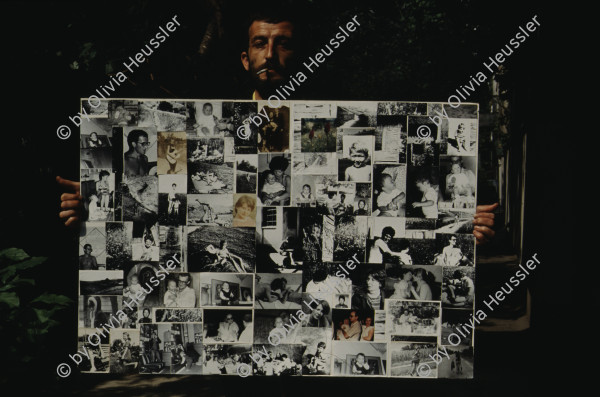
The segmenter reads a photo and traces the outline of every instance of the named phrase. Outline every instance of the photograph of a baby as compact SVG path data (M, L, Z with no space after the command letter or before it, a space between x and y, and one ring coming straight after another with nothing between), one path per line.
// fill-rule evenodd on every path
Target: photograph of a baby
M358 182L370 182L372 177L371 157L373 145L373 136L343 136L343 150L345 157L339 160L339 180Z

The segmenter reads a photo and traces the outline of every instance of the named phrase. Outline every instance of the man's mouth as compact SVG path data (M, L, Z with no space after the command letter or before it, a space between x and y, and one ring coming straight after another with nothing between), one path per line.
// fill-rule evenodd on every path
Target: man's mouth
M264 68L260 70L255 74L257 75L261 75L259 74L266 73L268 70L268 68Z

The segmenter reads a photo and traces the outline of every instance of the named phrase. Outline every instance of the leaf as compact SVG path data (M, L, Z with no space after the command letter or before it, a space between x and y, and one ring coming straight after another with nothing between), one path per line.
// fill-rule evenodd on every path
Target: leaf
M67 306L72 303L72 300L66 296L54 294L44 293L30 302L34 303L38 302L51 304L61 306Z
M6 259L12 262L19 262L28 258L30 256L21 249L15 248L9 248L4 250L0 251L0 259Z
M8 305L9 307L14 308L19 307L20 303L20 301L18 295L14 292L0 292L0 303L4 303Z

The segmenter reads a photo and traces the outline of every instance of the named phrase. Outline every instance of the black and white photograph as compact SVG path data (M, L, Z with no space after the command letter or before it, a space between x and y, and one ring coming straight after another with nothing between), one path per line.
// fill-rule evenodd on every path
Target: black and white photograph
M85 222L80 229L79 246L79 257L78 261L80 270L106 270L106 258L107 254L106 249L106 227L104 222Z
M435 265L448 266L474 266L475 242L475 237L471 234L452 234L436 233L436 249L437 253L434 262Z
M387 344L371 342L367 343L355 342L333 342L332 354L334 358L333 369L333 374L340 376L385 376L387 373Z
M110 373L125 374L129 374L138 373L139 360L141 352L140 341L140 332L136 330L110 329Z
M463 379L472 379L474 376L474 356L473 347L469 346L444 346L449 357L442 360L438 367L438 378Z
M188 193L193 194L212 194L233 193L234 183L234 174L233 163L214 164L201 162L188 162Z
M115 185L115 175L111 169L81 169L81 195L84 199L84 205L88 212L88 221L110 221L114 220L114 211L115 203L114 199Z
M334 248L333 257L334 261L346 261L350 260L355 256L359 258L365 258L366 241L368 230L367 217L350 215L341 215L335 217L335 227Z
M438 378L438 367L436 362L430 357L436 355L438 347L436 343L432 344L428 343L406 343L394 342L389 344L391 366L390 371L390 375L394 377L413 377L434 378Z
M315 175L295 175L293 181L293 193L292 204L297 207L316 207L316 201Z
M391 263L412 264L412 259L409 253L410 249L406 243L402 243L403 239L399 237L404 235L405 219L392 217L379 217L368 219L369 233L367 241L367 254L366 258L368 263Z
M447 155L468 156L475 156L477 149L477 134L478 120L476 119L458 118L450 118L442 120L441 131L442 137L446 137L448 145L447 146Z
M253 347L256 360L253 360L253 374L256 376L293 376L302 374L302 359L303 353L306 347L298 344L293 345L285 344L278 345L266 344L255 344Z
M237 309L204 309L204 319L203 342L205 344L238 343L252 343L253 339L253 325L254 319L253 310Z
M339 159L338 170L338 180L342 181L363 182L372 182L373 135L361 136L343 135L343 157Z
M363 311L347 309L334 309L332 317L334 327L333 332L333 339L337 341L349 341L370 342L374 341L375 331L375 310L372 309Z
M79 270L79 291L80 295L123 295L123 272L120 270L102 270L98 271L88 270Z
M329 337L330 330L320 329L316 332L309 333L304 333L302 341L303 345L307 347L304 351L302 359L302 375L329 375L331 371L332 359L333 357L331 353L332 346L332 342Z
M155 126L158 131L168 131L172 132L185 131L186 126L187 112L186 103L182 101L162 100L157 101L140 101L140 116L137 125L140 127L150 127Z
M203 355L202 336L202 325L197 323L192 324L171 324L171 331L173 335L173 344L171 344L171 373L179 375L193 375L202 373L202 359Z
M132 251L132 261L159 261L159 231L157 223L147 223L133 222L132 239L131 245Z
M233 136L236 154L252 154L257 152L258 129L250 120L251 117L257 117L258 107L256 102L222 102L222 121L225 125L224 132L225 136Z
M200 305L204 307L217 306L234 306L249 307L253 306L253 297L254 279L252 275L246 274L218 273L200 273Z
M441 338L440 343L441 345L462 346L472 346L473 334L473 328L476 324L473 318L473 309L444 309L442 313L441 324Z
M386 301L386 311L387 315L386 322L387 330L389 335L424 336L437 336L440 331L440 314L441 310L439 302L427 301L416 301L396 300L390 299Z
M440 156L440 191L442 194L442 199L439 203L440 210L447 210L462 211L471 213L475 212L476 173L476 157Z
M258 183L257 188L259 203L264 206L289 206L292 190L291 168L290 166L291 158L290 154L281 154L261 153L258 157Z
M171 348L174 344L175 335L172 331L172 324L142 324L140 327L140 351L139 374L171 374L171 359L172 355Z
M262 125L258 129L257 143L259 152L289 152L290 144L290 110L289 106L281 106L274 108L264 105L260 111L261 117L267 114L268 119L263 121Z
M337 153L316 153L296 153L292 154L293 172L294 175L337 175Z
M199 273L171 273L160 283L159 294L159 306L170 308L193 308L199 306L198 297L198 293L200 282L200 278Z
M417 218L438 219L438 214L439 189L438 180L438 168L429 166L417 167L408 166L408 171L406 189L406 217L411 218Z
M187 254L188 270L196 272L224 272L247 273L254 271L256 260L255 230L250 228L228 228L220 226L203 225L201 226L188 226Z
M408 123L407 127L408 131L407 140L408 144L414 143L431 142L439 140L438 127L430 117L414 115L408 115Z
M138 176L140 177L157 174L157 135L155 127L123 127L124 173L128 176Z
M159 267L157 262L128 262L123 269L123 297L128 302L137 302L138 307L153 307L162 306L159 296L159 291L158 287L161 280L165 277L164 272Z
M111 148L108 146L100 146L96 147L80 148L80 167L82 170L93 169L110 169L113 165L113 154ZM92 132L92 139L94 136Z
M355 193L353 207L353 215L358 216L371 216L372 208L371 203L372 205L371 195L372 183L355 183Z
M187 141L187 157L190 164L208 163L213 164L224 164L225 146L224 138L200 138Z
M159 207L158 180L157 176L129 176L122 185L123 219L125 221L149 222L158 218Z
M235 171L236 189L236 193L257 193L258 161L258 155L248 154L250 155L240 155L236 156L236 167Z
M187 309L165 308L154 308L153 312L154 323L202 323L202 309ZM201 338L201 330L200 332L200 340Z
M416 300L440 300L442 281L442 268L438 266L404 265L386 264L386 270L387 276L385 290L386 298L391 299Z
M108 103L108 122L113 125L126 126L137 126L138 124L140 113L140 102L136 100L110 100Z
M258 272L269 273L284 273L297 272L301 270L301 265L306 257L306 248L303 244L303 236L301 232L301 219L310 222L310 217L302 213L300 209L296 208L268 207L258 207L256 217L256 263ZM320 236L311 241L320 240Z
M78 328L92 328L101 327L113 320L113 324L118 326L117 322L118 318L117 313L122 307L122 296L110 296L104 295L100 296L88 295L81 295L80 293L78 301Z
M385 309L385 286L386 274L384 265L379 264L359 263L355 269L351 269L349 276L352 281L352 291L351 308L362 313L369 313L373 310Z
M250 374L253 363L251 356L254 347L250 344L208 344L204 346L204 352L202 370L202 375L234 375L239 376L240 373L244 373L244 369L239 369L242 365Z
M78 351L85 351L89 354L83 355L81 363L77 366L82 373L109 373L110 350L109 337L106 333L95 336L97 332L94 328L79 328L78 331L78 344L77 342Z
M352 292L352 281L347 276L346 272L350 271L345 267L345 263L336 263L316 261L312 262L304 263L302 275L304 288L304 292L312 294L316 296L323 297L330 301L331 305L334 306L339 302L333 300L332 294L345 294L350 295Z
M376 124L376 119L378 103L376 102L337 102L337 111L335 125L342 128L351 127L374 127Z
M188 101L187 103L188 118L187 127L186 129L188 138L205 137L222 137L223 135L222 129L226 127L222 121L222 103L217 101Z
M443 307L460 308L473 308L475 293L475 267L443 267L443 275L442 294L441 299Z
M159 256L160 264L164 266L171 267L175 266L174 272L183 272L187 271L187 262L183 261L182 251L183 253L184 238L183 227L179 226L161 226L159 228Z
M254 309L254 343L277 345L292 344L298 343L297 336L303 325L303 320L307 317L300 313L301 309Z
M390 217L404 217L406 208L406 166L402 165L389 165L375 164L373 168L373 216Z
M185 175L160 175L158 178L158 199L159 213L158 220L161 225L170 226L182 226L186 224L187 195L187 179Z
M233 207L232 209L233 198L233 194L189 194L187 197L187 221L188 225L194 225L205 224L216 225L224 227L231 227L233 220Z
M300 309L302 304L302 273L288 273L284 274L270 273L255 273L254 303L255 309Z
M374 153L374 161L380 163L395 163L406 164L407 125L407 117L403 115L377 115L377 126L375 130Z

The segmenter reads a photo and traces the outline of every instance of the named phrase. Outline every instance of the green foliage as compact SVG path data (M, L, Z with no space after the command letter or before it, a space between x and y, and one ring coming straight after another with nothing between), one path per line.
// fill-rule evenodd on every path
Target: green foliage
M46 257L31 257L21 249L15 248L0 250L0 317L3 321L0 325L0 338L6 342L9 356L4 359L13 364L17 358L24 362L29 362L34 359L44 343L49 330L60 323L54 319L56 313L64 309L71 304L72 300L64 296L40 291L36 288L36 283L33 277L37 266L45 262Z

